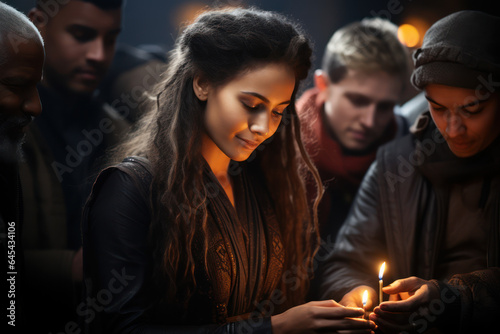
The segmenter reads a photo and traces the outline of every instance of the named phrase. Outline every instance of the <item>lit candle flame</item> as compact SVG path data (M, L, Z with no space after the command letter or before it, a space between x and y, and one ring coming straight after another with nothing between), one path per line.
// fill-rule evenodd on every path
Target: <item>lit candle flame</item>
M363 294L362 299L363 308L365 307L368 299L368 292L366 289Z
M383 278L384 271L385 269L385 263L386 265L385 261L381 266L380 268L379 275L379 280L382 280Z

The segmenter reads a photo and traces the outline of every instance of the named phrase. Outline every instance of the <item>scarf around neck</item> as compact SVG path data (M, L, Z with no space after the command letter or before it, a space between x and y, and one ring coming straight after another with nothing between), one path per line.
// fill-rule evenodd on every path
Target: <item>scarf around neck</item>
M378 142L373 144L369 149L362 152L351 152L342 147L338 141L334 137L325 121L324 108L324 104L318 99L319 93L319 89L313 88L304 93L297 103L297 109L303 125L304 140L307 151L311 157L319 172L323 181L335 180L336 187L351 187L357 189L370 165L375 159L377 150L380 145L390 140L395 136L396 128L396 124L394 120L390 123L388 131Z

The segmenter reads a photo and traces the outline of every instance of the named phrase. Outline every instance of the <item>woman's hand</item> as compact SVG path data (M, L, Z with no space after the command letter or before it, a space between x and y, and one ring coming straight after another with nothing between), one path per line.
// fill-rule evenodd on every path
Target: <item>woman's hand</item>
M345 307L332 300L326 300L311 302L291 308L285 312L271 318L273 333L278 334L311 333L316 333L328 331L345 330L365 330L364 332L369 333L375 328L375 324L371 321L362 319L365 311L361 308L351 308Z
M370 317L384 333L390 334L403 332L414 333L417 331L415 320L416 312L427 307L432 300L439 297L439 289L434 283L415 277L412 277L404 279L398 280L383 288L384 293L391 295L390 300L382 303L376 307Z
M377 299L377 293L372 287L363 285L355 288L350 291L344 295L342 299L339 303L344 306L349 307L359 307L359 308L363 307L362 300L362 296L365 290L369 291L368 292L368 299L364 309L371 310L376 303Z

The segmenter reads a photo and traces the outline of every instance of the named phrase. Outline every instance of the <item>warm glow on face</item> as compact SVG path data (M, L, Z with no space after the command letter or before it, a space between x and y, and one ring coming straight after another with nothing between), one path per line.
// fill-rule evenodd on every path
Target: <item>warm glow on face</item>
M472 89L435 84L428 84L425 88L425 94L429 104L429 109L434 122L446 141L450 150L458 157L464 158L473 156L486 149L500 134L500 95L496 92L491 93L488 90Z
M206 135L202 148L202 153L205 158L213 157L216 152L223 153L217 160L220 164L221 159L229 158L236 161L245 161L259 145L273 135L279 127L285 109L291 102L293 92L295 85L295 76L293 71L288 65L281 63L269 63L244 72L228 82L219 86L205 85L207 93L206 104L204 114L204 126Z
M412 25L408 24L404 24L400 26L399 26L397 34L399 39L401 43L409 47L414 47L418 44L420 39L420 35L416 27Z
M382 280L385 269L385 263L386 265L385 261L381 266L380 268L379 275L379 280Z
M363 306L365 306L367 302L368 298L368 292L369 291L365 290L362 297L362 302Z

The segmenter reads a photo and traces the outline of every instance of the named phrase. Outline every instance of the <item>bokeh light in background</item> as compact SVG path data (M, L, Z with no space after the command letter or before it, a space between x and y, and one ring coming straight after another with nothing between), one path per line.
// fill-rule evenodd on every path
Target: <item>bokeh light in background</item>
M172 12L170 16L170 20L173 24L174 27L182 27L187 25L194 21L194 20L201 12L207 8L206 4L199 2L189 2L187 3L178 5Z
M419 36L418 43L409 50L414 49L421 45L425 31L437 20L453 12L464 9L476 9L499 15L499 9L492 6L492 1L483 0L333 0L126 0L123 17L123 30L117 42L134 46L149 44L158 45L167 51L171 48L183 25L193 19L201 11L212 6L253 6L266 10L271 10L281 12L299 22L311 38L314 44L313 70L321 66L321 60L325 46L334 31L347 24L368 17L379 16L388 19L397 25L409 24L417 29ZM34 6L36 0L1 0L26 13ZM309 79L308 85L313 85L312 79ZM53 1L59 4L59 0Z
M211 8L206 4L202 2L194 2L189 2L180 4L173 10L170 21L173 23L173 27L177 27L181 29L186 26L193 22L199 15L205 11ZM227 5L223 5L218 8L229 8L240 7L244 5L243 1L234 0L232 1L227 1Z
M402 44L406 45L407 47L412 48L418 46L420 42L420 36L419 32L415 26L408 24L402 24L402 25L398 27L398 38Z
M398 29L398 37L400 41L411 49L416 49L422 45L425 33L434 21L425 16L426 15L420 16L410 15L402 20L401 24Z

